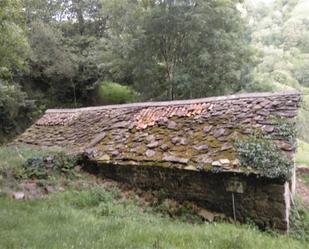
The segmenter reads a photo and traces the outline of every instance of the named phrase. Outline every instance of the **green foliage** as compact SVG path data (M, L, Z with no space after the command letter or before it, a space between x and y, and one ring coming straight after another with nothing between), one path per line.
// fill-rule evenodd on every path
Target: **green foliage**
M180 204L173 200L166 198L163 199L158 201L157 205L154 208L155 211L161 213L165 215L169 215L171 217L176 218L182 221L195 223L197 224L201 224L202 220L200 216L198 216L194 210L194 208L191 203L185 202L180 205Z
M298 0L289 1L281 0L276 0L266 4L262 1L255 3L251 1L245 1L245 7L248 12L247 19L247 33L252 45L256 51L256 60L258 63L254 70L252 83L246 84L244 90L247 91L287 91L296 90L304 94L308 94L308 51L309 24L308 17L309 9L306 1ZM309 142L309 129L308 122L309 114L307 109L301 107L299 114L299 118L297 122L299 138ZM307 99L303 102L309 103Z
M297 122L298 138L306 142L309 142L309 127L308 123L309 117L309 100L308 96L303 96L303 102L301 103L301 107L299 111L298 112Z
M197 5L186 1L162 1L151 8L143 17L143 24L139 27L144 31L143 35L131 34L135 37L129 57L133 64L133 78L135 87L144 94L146 98L171 99L193 98L228 93L237 91L241 88L251 64L250 49L242 36L243 24L238 11L232 1L198 1ZM151 84L145 84L150 80Z
M28 102L26 94L22 91L19 86L15 84L11 84L6 81L2 81L0 77L0 144L6 141L6 139L13 137L16 133L21 131L32 121L32 117L34 106L32 102Z
M273 118L274 126L274 130L271 136L284 138L288 140L292 143L296 142L297 136L297 130L295 121L290 121L289 119L281 117L275 117Z
M295 70L295 77L301 85L306 86L304 87L309 87L309 59L299 65L297 67Z
M99 206L101 202L112 202L114 197L111 192L107 192L105 188L103 187L97 186L88 191L85 190L80 192L76 192L73 199L69 202L75 207L80 208L86 208L97 207Z
M240 160L240 164L246 167L251 167L263 176L271 178L280 178L286 180L290 179L291 175L292 175L293 163L272 141L264 137L259 136L255 135L252 135L242 140L240 140L235 143L236 151Z
M66 1L28 0L25 4L25 10L30 28L29 36L31 48L30 70L27 78L23 78L23 85L28 86L31 93L39 90L42 94L41 100L47 107L60 105L73 106L93 104L93 93L96 83L104 81L117 82L123 85L134 86L135 90L142 94L142 99L173 99L201 97L238 91L249 73L251 64L250 49L243 36L244 24L236 7L236 2L231 0L223 1L214 0L210 1L148 1L92 0ZM122 100L115 103L127 102L127 100ZM41 95L30 95L36 97Z
M28 56L29 49L28 42L25 35L22 14L22 6L20 0L1 0L0 3L0 144L12 137L18 132L24 129L28 125L31 118L31 106L26 101L26 95L17 84L14 83L12 79L16 78L14 73L18 72L20 77L21 72L25 69L27 65L26 60Z
M50 155L55 155L59 154L60 156L63 152L59 148L41 149L35 149L31 147L25 146L2 146L0 149L0 159L1 157L0 166L0 174L8 177L19 178L28 177L25 173L24 167L27 162L27 160L31 160L33 158L42 158L47 157Z
M256 75L255 78L255 80L246 84L243 89L247 92L274 92L276 89L276 87L271 80L268 75L259 75L259 77L258 79Z
M120 104L132 102L137 101L138 97L137 93L133 90L127 86L121 85L117 83L111 82L105 82L98 83L97 87L98 103L103 104Z
M18 178L23 177L24 175L23 165L29 158L47 156L47 155L56 153L60 149L55 148L47 150L48 149L44 150L35 149L24 146L24 147L4 146L0 147L0 175L13 176L11 177Z
M0 197L0 248L18 249L22 248L45 249L59 248L63 249L74 248L78 249L125 248L181 248L229 249L233 248L242 249L258 249L262 248L273 249L279 248L307 249L307 243L293 239L287 236L279 235L270 235L246 226L218 223L191 224L160 216L152 212L144 212L138 205L125 201L120 203L116 198L101 187L95 187L96 190L91 189L80 192L70 191L49 196L41 200L29 201L14 201ZM77 199L85 198L89 195L99 196L102 201L94 202L90 201L88 207L86 203L82 208L75 206ZM103 216L98 213L102 204L111 208L103 208ZM104 192L99 194L96 192Z
M296 163L299 165L304 165L309 166L309 144L303 141L299 140L298 139L298 144L296 156Z
M29 36L29 39L32 49L30 57L30 69L28 72L27 77L31 81L26 83L26 88L31 95L31 97L37 97L38 95L34 96L33 92L41 92L46 93L41 96L40 102L48 106L54 106L61 102L64 104L71 103L77 104L76 95L76 83L73 79L78 75L78 60L72 51L73 48L68 47L63 41L63 36L61 31L41 21L33 21L31 24L31 32ZM45 94L49 95L48 99Z
M120 199L120 190L114 187L108 190L103 186L96 186L89 190L85 190L78 192L74 192L74 196L70 197L69 204L76 208L81 209L86 209L92 212L99 217L103 216L126 215L130 214L130 206L117 205L116 201Z
M295 238L299 240L303 240L305 244L306 243L309 243L309 208L307 207L305 203L303 203L301 199L297 198L296 201L296 205L292 207L291 211L290 222L290 231L291 237Z
M56 153L45 156L29 158L23 165L24 173L27 178L46 179L51 175L55 174L59 174L63 173L69 175L72 171L76 165L78 159L74 156L69 155L62 151Z
M7 68L11 72L20 69L24 68L26 64L25 60L27 57L29 49L27 40L23 28L24 30L22 15L22 6L20 0L1 0L0 5L0 69L0 78L3 78L3 75L1 74L2 68Z

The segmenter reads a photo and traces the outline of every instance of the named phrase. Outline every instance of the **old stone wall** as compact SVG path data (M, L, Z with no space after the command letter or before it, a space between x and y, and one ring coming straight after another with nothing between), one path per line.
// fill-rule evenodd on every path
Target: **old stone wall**
M282 181L263 178L258 178L254 175L245 175L233 173L217 173L201 172L186 170L149 166L136 166L112 165L93 162L87 162L85 169L95 174L146 189L158 189L164 191L167 196L181 201L186 200L192 201L203 207L216 212L221 212L230 217L233 217L232 191L234 192L235 208L237 220L243 223L250 221L254 222L261 228L269 227L284 231L288 231L289 199L289 188L288 184Z

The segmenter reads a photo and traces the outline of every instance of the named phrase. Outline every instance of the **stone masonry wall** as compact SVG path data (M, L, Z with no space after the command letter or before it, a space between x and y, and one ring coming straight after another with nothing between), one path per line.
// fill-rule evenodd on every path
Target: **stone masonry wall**
M109 178L145 189L156 189L162 190L170 197L181 201L186 200L192 201L203 207L216 212L221 212L230 217L233 217L232 194L231 190L234 192L236 215L237 220L243 223L250 220L255 222L261 228L269 227L284 231L288 231L289 221L289 188L287 183L281 181L262 178L258 178L254 175L247 176L234 173L211 173L177 169L148 166L135 166L113 165L91 162L86 162L85 169L100 176Z

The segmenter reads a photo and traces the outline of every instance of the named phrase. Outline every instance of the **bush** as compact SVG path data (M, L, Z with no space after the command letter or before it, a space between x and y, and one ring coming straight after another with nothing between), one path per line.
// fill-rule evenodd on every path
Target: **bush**
M236 150L240 160L241 165L252 168L256 170L263 176L271 178L280 178L286 180L290 179L291 175L292 175L293 163L278 147L269 140L265 138L256 136L257 135L252 135L247 138L243 140L239 141L235 143Z
M65 153L61 151L62 152L58 152L53 155L34 157L29 159L25 162L23 166L25 174L28 178L33 178L44 179L48 178L49 175L57 173L59 174L64 173L70 173L72 170L76 165L78 159L76 157L68 155Z
M275 85L273 83L270 79L270 78L269 74L268 74L261 75L256 75L255 77L256 79L252 82L249 83L244 86L244 90L247 92L274 92L276 89Z
M295 143L296 141L297 136L297 132L296 123L293 121L291 121L286 118L278 117L274 117L273 120L274 124L277 124L274 126L274 130L272 136L273 137L281 137L286 139L290 141L288 142Z
M24 163L30 158L47 156L55 153L59 151L59 148L41 149L34 149L27 146L20 146L16 147L10 146L4 146L0 148L0 175L7 177L12 177L17 179L25 176Z
M98 104L121 104L126 103L133 102L137 101L138 96L136 92L130 88L131 87L121 85L117 83L111 82L102 82L98 84L97 89L97 100Z

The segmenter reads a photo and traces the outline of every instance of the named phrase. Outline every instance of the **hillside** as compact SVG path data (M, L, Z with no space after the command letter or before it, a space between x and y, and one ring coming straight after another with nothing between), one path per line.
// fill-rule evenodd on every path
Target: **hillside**
M252 46L256 52L256 65L253 75L253 81L247 85L247 91L274 91L297 90L303 93L303 101L298 123L299 131L299 138L308 142L309 140L309 126L307 121L309 117L309 59L309 48L308 44L309 32L309 2L305 0L287 1L277 0L271 3L267 3L261 2L258 4L253 1L246 1L248 28L248 35Z
M16 249L22 248L45 249L59 248L63 249L72 248L88 249L115 248L156 248L183 248L236 249L258 249L262 248L275 249L279 248L284 249L304 249L308 248L305 243L283 236L274 236L258 231L255 227L218 223L191 223L179 221L149 211L143 212L141 207L136 204L127 202L119 203L112 200L113 195L98 187L80 192L68 191L59 195L54 195L44 200L23 202L9 201L0 197L0 213L1 217L0 224L1 228L0 235L0 247Z
M213 214L203 210L198 210L191 202L179 203L165 197L164 192L156 191L150 191L144 192L138 189L119 184L110 180L103 180L82 172L66 159L66 165L62 165L62 173L56 170L50 171L43 168L35 168L25 171L23 165L26 159L34 157L34 162L39 166L41 156L56 152L48 151L36 151L21 147L17 158L15 148L5 147L0 147L0 185L0 248L18 249L23 248L39 249L96 248L148 248L159 249L168 248L253 249L265 248L270 249L308 249L309 214L305 203L297 201L298 211L293 213L291 229L289 236L280 235L274 231L264 232L259 230L252 224L243 225L220 221L210 223L205 220L213 218ZM299 155L298 160L305 162L303 156ZM14 201L12 197L17 198L26 198ZM25 197L20 196L24 193Z

